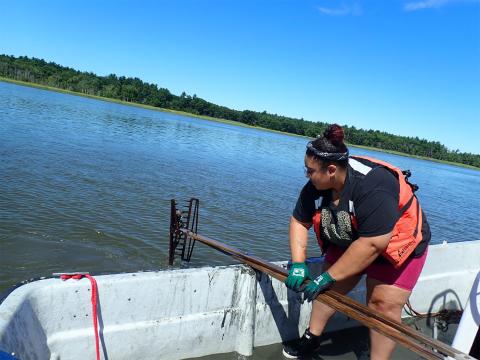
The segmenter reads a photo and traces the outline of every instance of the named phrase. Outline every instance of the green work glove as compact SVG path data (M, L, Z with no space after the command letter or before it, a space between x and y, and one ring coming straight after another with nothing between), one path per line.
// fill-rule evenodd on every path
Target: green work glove
M324 272L319 276L315 279L311 281L307 284L303 290L304 293L309 302L313 301L320 293L327 289L334 284L336 280L332 278L328 272Z
M299 291L301 285L305 280L310 279L310 276L308 268L305 262L294 262L291 267L288 276L285 281L286 286L290 289L295 291Z

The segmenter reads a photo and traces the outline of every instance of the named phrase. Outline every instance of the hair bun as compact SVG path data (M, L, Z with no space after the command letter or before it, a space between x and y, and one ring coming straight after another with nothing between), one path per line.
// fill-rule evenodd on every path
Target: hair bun
M333 124L328 126L328 127L324 132L323 136L328 140L335 146L339 146L343 145L344 139L344 132L342 127L337 124Z

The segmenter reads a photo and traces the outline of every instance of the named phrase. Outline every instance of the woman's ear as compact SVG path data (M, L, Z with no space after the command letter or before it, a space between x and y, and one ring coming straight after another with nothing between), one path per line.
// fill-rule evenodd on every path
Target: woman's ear
M327 174L330 176L334 176L336 172L337 168L338 167L334 164L331 164L327 166Z

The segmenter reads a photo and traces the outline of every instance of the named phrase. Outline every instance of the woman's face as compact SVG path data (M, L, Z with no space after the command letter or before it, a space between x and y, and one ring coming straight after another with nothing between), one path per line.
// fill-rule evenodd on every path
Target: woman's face
M326 168L322 169L321 164L312 157L305 155L304 164L305 162L305 174L307 178L309 178L312 183L317 190L328 190L333 188L333 180L334 174L336 167L335 165L330 165Z

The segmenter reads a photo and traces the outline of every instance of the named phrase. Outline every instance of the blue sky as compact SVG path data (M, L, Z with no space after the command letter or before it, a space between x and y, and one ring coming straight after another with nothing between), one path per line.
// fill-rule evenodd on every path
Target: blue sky
M480 0L246 0L201 0L140 1L128 0L80 1L0 0L0 53L41 58L84 71L91 71L100 75L115 74L136 77L169 89L176 94L184 92L230 108L263 111L316 121L334 122L438 141L450 148L480 154Z

